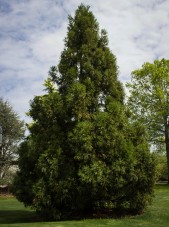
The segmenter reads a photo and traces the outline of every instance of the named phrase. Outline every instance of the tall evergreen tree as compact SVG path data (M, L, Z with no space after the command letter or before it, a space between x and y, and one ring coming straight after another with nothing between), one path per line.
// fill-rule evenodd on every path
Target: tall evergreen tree
M150 201L152 195L154 166L146 141L146 136L143 128L137 124L133 126L129 124L125 111L124 104L124 94L123 87L118 78L118 69L115 56L111 52L108 46L107 33L103 30L99 31L99 26L94 16L88 7L80 5L75 13L75 17L69 17L69 23L67 36L65 40L65 47L62 53L58 67L51 67L48 78L45 82L45 86L47 94L43 96L36 96L32 102L29 114L33 119L33 124L29 125L30 133L28 140L23 143L20 149L20 170L15 181L15 194L19 200L35 208L49 219L58 219L83 214L106 210L114 212L118 210L121 213L125 211L138 213L144 209L146 204ZM30 164L24 166L25 161Z

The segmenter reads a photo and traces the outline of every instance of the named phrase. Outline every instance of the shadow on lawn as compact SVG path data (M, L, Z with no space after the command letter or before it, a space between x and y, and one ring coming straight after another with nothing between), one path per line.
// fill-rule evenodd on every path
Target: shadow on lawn
M14 210L1 211L0 209L0 226L1 224L24 223L39 222L40 220L36 213L33 211Z

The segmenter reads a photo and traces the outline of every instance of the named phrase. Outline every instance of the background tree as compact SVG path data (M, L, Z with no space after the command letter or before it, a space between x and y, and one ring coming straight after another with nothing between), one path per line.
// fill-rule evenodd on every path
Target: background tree
M141 69L136 70L132 72L132 78L131 83L127 83L130 93L128 104L129 107L132 111L134 113L133 118L138 120L145 125L148 131L149 135L149 141L159 147L161 143L165 143L166 147L166 153L168 169L168 183L169 181L169 60L161 59L163 60L155 60L154 63L145 63Z
M118 212L122 214L129 212L137 213L143 211L147 203L150 202L153 190L154 174L154 164L146 139L146 135L144 129L141 125L135 123L134 125L129 124L125 111L124 100L124 93L122 85L118 79L118 70L115 57L108 48L108 41L106 32L103 29L100 33L98 24L94 16L88 7L82 5L76 10L74 18L69 17L69 23L67 36L65 40L65 47L61 55L60 62L57 67L51 67L48 78L45 82L45 87L47 94L42 96L36 96L31 103L29 114L33 118L33 123L29 126L30 134L28 138L21 146L19 164L20 170L15 181L15 194L19 200L33 207L45 217L49 219L54 219L75 217L80 215L91 214L98 211L101 213L104 211Z
M166 158L166 152L164 153L160 151L161 152L156 152L156 151L154 152L156 163L156 181L158 182L163 181L167 181L168 179L168 170Z
M9 169L12 163L12 161L16 160L17 154L18 142L23 138L24 132L24 122L20 121L18 116L15 112L10 104L6 101L4 101L1 97L0 100L0 125L2 129L2 143L0 147L0 183L2 184L6 184L10 182L11 182L9 175Z

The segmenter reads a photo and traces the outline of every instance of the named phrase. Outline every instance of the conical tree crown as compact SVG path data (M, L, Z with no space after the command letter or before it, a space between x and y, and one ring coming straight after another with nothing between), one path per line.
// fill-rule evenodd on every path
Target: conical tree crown
M81 5L77 10L75 14L75 18L69 16L69 22L67 38L65 40L65 45L68 47L73 49L78 52L83 45L89 45L92 47L96 47L99 37L98 31L99 33L99 27L97 22L93 14L89 11L89 7L85 7L84 5Z
M124 94L123 89L121 83L117 80L118 68L117 70L116 60L115 56L112 54L108 47L108 40L106 30L102 30L99 34L99 27L97 22L94 16L87 6L81 5L77 10L74 18L69 17L69 23L67 36L65 40L65 48L61 55L61 59L58 66L59 72L58 80L59 90L60 94L67 97L68 106L69 106L71 97L74 93L76 101L81 100L83 107L87 112L92 113L97 111L101 111L106 110L107 97L109 96L113 98L122 103ZM73 105L78 105L77 103L72 100Z

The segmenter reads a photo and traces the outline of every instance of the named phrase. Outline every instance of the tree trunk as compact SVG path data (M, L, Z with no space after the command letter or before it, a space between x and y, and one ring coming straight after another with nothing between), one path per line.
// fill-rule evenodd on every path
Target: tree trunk
M166 151L167 161L168 175L168 185L169 183L169 119L167 116L165 119L165 137Z

